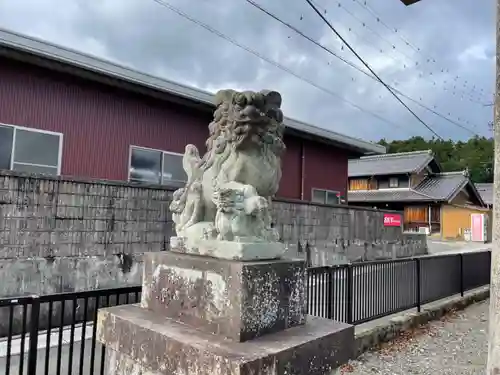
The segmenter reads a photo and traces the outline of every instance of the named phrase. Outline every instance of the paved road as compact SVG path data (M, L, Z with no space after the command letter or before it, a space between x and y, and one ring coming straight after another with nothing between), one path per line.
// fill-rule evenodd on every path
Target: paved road
M456 241L440 241L429 238L428 243L429 254L456 253L463 253L474 252L478 251L491 250L491 243L464 242Z
M467 375L485 374L487 356L488 300L471 306L465 310L452 316L430 324L422 329L418 330L412 335L407 335L391 343L379 351L365 353L359 358L351 363L338 373L358 375L375 374L400 375L414 374Z

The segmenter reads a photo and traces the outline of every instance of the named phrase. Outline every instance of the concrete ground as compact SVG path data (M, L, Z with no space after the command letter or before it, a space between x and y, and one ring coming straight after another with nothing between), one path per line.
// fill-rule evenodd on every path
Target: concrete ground
M409 333L403 334L396 340L385 345L377 351L364 353L361 357L345 366L337 373L341 374L379 374L396 375L419 374L466 375L485 374L487 355L488 301L483 301L454 314Z
M491 250L491 243L466 242L460 241L442 241L430 238L428 238L428 244L429 254L454 254L464 252L473 252L478 251Z

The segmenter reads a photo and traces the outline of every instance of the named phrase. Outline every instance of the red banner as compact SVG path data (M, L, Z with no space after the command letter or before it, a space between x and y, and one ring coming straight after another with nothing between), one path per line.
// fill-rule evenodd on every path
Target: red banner
M401 215L399 214L391 214L387 213L385 214L384 215L384 226L391 226L396 227L401 226Z

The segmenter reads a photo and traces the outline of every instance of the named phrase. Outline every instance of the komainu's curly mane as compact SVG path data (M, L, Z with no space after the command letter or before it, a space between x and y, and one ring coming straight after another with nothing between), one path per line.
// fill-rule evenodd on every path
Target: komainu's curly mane
M210 135L206 142L207 150L211 151L217 143L223 140L232 145L235 149L239 149L247 147L260 147L267 142L272 141L280 141L279 146L272 151L279 156L285 149L282 139L284 128L282 123L283 117L280 107L281 103L281 98L279 94L275 92L244 92L240 93L232 90L224 90L216 94L216 103L217 107L214 113L214 119L209 125L209 129Z
M214 222L217 210L213 196L220 186L233 182L254 187L259 196L270 199L277 191L281 177L281 156L286 149L282 139L284 130L280 93L272 91L250 92L252 91L238 92L231 90L221 90L215 96L216 108L213 119L209 126L209 136L206 142L207 151L201 160L194 145L187 145L184 157L184 167L188 176L188 182L185 188L178 192L171 207L175 214L176 228L178 234L197 221Z

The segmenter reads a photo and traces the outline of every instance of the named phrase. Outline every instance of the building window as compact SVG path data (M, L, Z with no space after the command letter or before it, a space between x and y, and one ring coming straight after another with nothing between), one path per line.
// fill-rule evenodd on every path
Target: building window
M317 203L332 205L335 205L340 203L340 193L336 191L325 190L321 189L313 189L312 192L312 202Z
M393 177L389 178L389 187L391 188L395 188L399 187L399 181L397 177Z
M377 180L373 178L357 179L358 178L354 179L350 179L349 182L349 190L352 191L375 190L377 189Z
M135 146L131 146L130 154L129 175L129 181L134 182L139 182L156 184L175 185L180 185L186 182L187 177L182 164L183 155L179 154Z
M62 143L62 134L57 133L7 125L0 125L0 169L5 169L23 172L56 175L60 174Z

